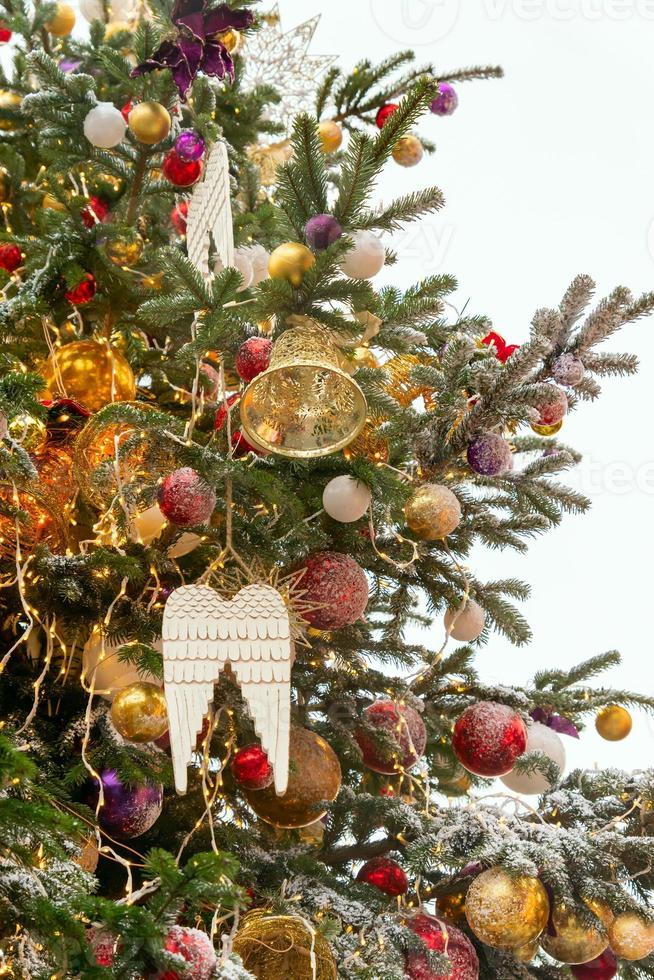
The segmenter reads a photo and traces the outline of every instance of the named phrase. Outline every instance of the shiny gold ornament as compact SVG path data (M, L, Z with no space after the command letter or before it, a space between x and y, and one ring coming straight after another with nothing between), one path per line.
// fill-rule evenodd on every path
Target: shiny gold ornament
M550 907L546 890L538 879L525 876L514 877L501 867L494 867L480 874L472 883L466 896L466 918L471 929L480 941L495 948L514 949L525 946L540 936L548 922Z
M380 465L387 463L390 457L390 447L388 441L381 436L378 430L380 425L387 420L379 416L371 416L366 419L364 427L360 435L349 444L344 450L344 456L349 461L359 456L365 457L375 464Z
M68 540L69 517L62 510L58 496L52 493L52 488L35 483L32 487L16 491L13 484L0 482L0 499L9 507L24 513L22 517L18 518L8 513L0 515L0 557L9 560L15 560L17 543L16 520L18 519L21 548L25 554L33 553L38 544L47 544L54 553L64 551Z
M153 145L165 139L169 134L171 127L171 118L167 109L160 103L153 101L147 101L136 104L129 113L128 118L129 129L138 140L147 145Z
M21 96L16 93L6 90L0 90L0 110L15 110L19 108L22 101ZM16 121L11 119L0 119L0 130L8 132L14 131L17 127Z
M134 399L136 390L135 379L131 367L122 354L105 343L94 341L76 341L57 349L49 358L42 372L49 391L44 397L56 397L59 393L79 401L93 413L111 402Z
M561 429L563 425L563 421L562 419L555 423L550 425L542 425L534 423L531 423L532 430L537 434L541 436L548 437L556 435Z
M315 256L308 247L300 243L288 242L276 248L271 255L268 268L271 278L278 279L284 279L296 288L300 287L306 273L315 265Z
M539 940L534 940L533 942L526 945L515 950L514 955L519 962L527 964L532 962L535 958L539 949Z
M631 715L624 707L617 705L610 705L600 710L596 718L595 725L596 729L602 738L609 741L621 741L629 735L633 726L633 721Z
M12 190L10 175L5 168L0 167L0 204L8 202L11 196Z
M423 366L431 366L436 363L434 358L409 354L401 354L392 358L383 365L383 369L389 380L385 386L386 391L395 398L402 407L409 407L418 397L422 396L425 403L425 408L433 408L435 397L433 389L419 382L412 380L411 375L415 367Z
M548 954L560 962L572 965L587 963L601 955L609 945L609 937L598 928L587 927L579 915L562 903L557 903L552 910L551 930L541 938L541 945ZM613 914L607 905L590 900L583 900L606 928L613 921Z
M278 168L289 161L293 155L293 149L291 141L287 139L279 142L263 146L256 144L247 148L247 154L249 158L258 168L260 172L260 180L263 187L273 187L277 182L277 174Z
M440 896L436 901L436 907L439 915L451 923L455 924L465 918L465 905L466 895L464 891Z
M245 437L254 446L281 456L300 459L317 458L336 452L351 443L364 428L366 417L366 400L357 383L341 369L339 362L339 353L326 329L317 324L288 329L274 344L269 368L254 379L244 393L240 403L241 421Z
M39 451L43 446L45 442L47 433L45 425L43 421L29 414L22 414L12 419L8 426L8 434L15 442L19 443L24 450L30 454Z
M617 916L609 926L608 931L609 944L613 952L619 957L628 961L637 961L645 958L654 952L654 923L646 920L636 913L624 913Z
M282 796L277 796L273 785L267 789L249 792L245 794L249 804L259 818L278 828L287 829L305 827L316 822L326 813L326 808L318 806L324 801L331 802L336 798L341 786L341 768L338 758L329 744L314 732L300 728L293 728L291 732L290 749L290 774L287 792Z
M53 210L61 212L66 212L67 210L66 206L57 198L53 195L46 193L42 201L42 208L49 210Z
M407 167L413 167L420 163L424 155L424 148L419 138L411 134L400 139L394 146L392 155L395 161L402 166Z
M318 124L318 134L324 154L334 153L341 147L343 140L343 132L342 128L337 122L331 121L324 121Z
M238 51L242 41L242 36L238 30L234 29L229 30L217 35L218 40L220 41L230 54Z
M457 497L448 487L436 484L423 484L412 494L405 506L405 515L408 527L417 535L424 540L432 541L442 539L452 533L458 526L462 517L461 505Z
M292 916L274 916L258 910L247 914L234 939L233 950L241 957L244 967L259 980L336 980L337 974L335 961L328 942L309 920Z
M118 236L108 240L105 246L105 253L111 262L118 267L130 267L136 265L139 261L142 255L144 247L144 243L137 231L123 232Z
M67 4L58 2L54 15L45 25L46 30L55 37L64 37L70 34L74 26L76 18L74 9Z
M155 684L140 682L125 687L114 696L111 711L111 716L114 726L121 736L130 741L140 743L152 742L161 737L168 729L167 703L163 690Z

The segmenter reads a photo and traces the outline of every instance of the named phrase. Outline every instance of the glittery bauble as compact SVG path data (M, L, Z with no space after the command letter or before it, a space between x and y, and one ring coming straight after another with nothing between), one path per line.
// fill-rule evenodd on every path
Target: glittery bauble
M363 617L367 605L369 591L367 578L362 568L350 557L344 554L333 552L322 552L309 556L304 565L306 571L301 580L300 589L304 592L303 601L317 607L305 613L305 617L313 627L323 630L333 630L352 625Z
M375 121L378 128L382 129L390 117L398 110L399 106L394 103L387 103L380 107L376 115Z
M108 240L105 246L105 253L111 262L118 267L132 267L138 263L142 255L144 247L144 242L141 236L135 231L123 232L119 235Z
M531 423L532 430L538 435L546 437L550 437L556 435L561 429L563 425L563 420L562 420L552 425L542 425L535 423Z
M386 737L379 742L362 728L356 728L354 735L362 753L364 765L376 772L388 775L411 769L424 753L427 739L425 724L420 714L409 705L388 700L380 700L367 707L363 713L363 720Z
M418 953L411 953L407 955L405 963L405 975L412 980L479 980L479 964L476 952L472 944L465 934L455 926L425 912L421 911L404 922L406 926L419 936L430 951L443 953L450 959L451 967L447 974L438 973L430 967L425 956Z
M398 140L392 151L393 159L403 167L410 168L419 164L423 158L424 154L424 148L419 138L410 134Z
M540 944L538 939L537 939L515 950L514 951L515 958L522 963L531 963L535 958L539 952Z
M95 295L97 286L94 276L90 273L86 273L83 279L75 286L65 292L65 298L74 305L83 305L91 301Z
M130 400L135 397L135 380L130 365L120 352L106 344L94 341L76 341L58 348L48 360L42 372L49 392L57 392L58 383L62 385L68 397L75 399L91 412L96 412L110 402Z
M188 466L175 471L165 478L160 488L158 498L159 507L166 518L179 527L188 527L206 523L216 507L216 493L197 472Z
M336 152L342 144L343 140L343 131L341 126L337 123L333 121L323 121L318 126L318 136L324 153L328 154Z
M527 728L527 753L539 752L546 756L557 766L561 777L565 769L566 757L565 747L559 734L549 727L538 722L534 722ZM525 795L535 795L544 793L552 789L552 785L546 776L539 770L527 773L520 773L514 770L502 777L502 782L513 792Z
M159 976L158 980L182 980L182 977L192 980L209 980L214 974L217 958L212 941L206 933L196 929L175 925L169 931L163 944L166 951L182 958L187 965L182 974L172 970L167 970Z
M97 927L91 927L86 931L86 936L89 947L95 959L96 965L103 967L109 967L113 966L114 959L118 945L117 937L112 933L107 930Z
M513 469L513 458L509 443L498 434L491 432L485 432L480 435L468 446L467 457L470 467L477 473L484 476L497 476Z
M551 921L546 934L541 937L541 945L548 955L562 963L578 965L586 963L598 957L607 949L609 942L607 935L598 928L588 927L574 909L566 907L563 903L557 903L552 910ZM599 919L604 926L608 928L614 916L607 905L585 899L585 903Z
M248 383L269 367L272 350L272 341L266 338L258 337L251 337L242 344L237 352L235 364L236 370L240 378Z
M341 261L340 266L345 275L354 279L370 279L379 273L385 264L386 255L384 246L378 235L371 231L363 229L348 233L348 238L352 240L354 246L347 253Z
M84 136L96 147L107 149L115 147L124 138L126 130L126 123L121 112L111 102L100 102L87 113L84 122Z
M485 626L486 620L486 613L476 601L468 599L464 608L449 608L445 614L444 621L445 627L451 637L460 642L470 643L479 638Z
M442 917L450 922L454 923L465 919L465 903L466 893L463 891L439 896L436 901L436 908Z
M471 929L480 941L495 948L512 949L523 947L540 936L548 922L550 906L546 890L537 878L524 876L514 877L499 866L484 872L474 879L466 895L466 918Z
M581 359L572 354L561 354L554 362L552 369L552 376L557 383L571 387L579 385L583 379L585 374L585 368Z
M307 920L291 916L274 916L255 910L246 916L234 939L233 950L241 957L245 969L259 980L336 980L337 969L329 944L315 926Z
M458 106L459 100L457 92L452 85L446 82L441 82L438 87L438 94L431 104L430 108L432 113L441 116L448 116L453 114Z
M179 156L173 148L166 155L163 162L162 170L163 174L174 186L181 187L187 187L193 185L199 178L202 172L203 166L201 160L190 161L186 161Z
M597 715L595 725L598 732L604 740L613 741L621 741L629 735L632 729L633 723L630 713L623 707L616 705L609 705L601 710Z
M2 243L0 246L0 267L11 274L22 264L22 255L20 249L15 245L11 243Z
M560 422L567 413L569 405L566 393L561 389L554 385L548 385L549 391L547 401L545 398L535 407L539 414L537 424L550 426Z
M146 833L154 824L161 813L163 801L163 787L159 784L146 784L127 786L122 783L114 770L104 770L101 775L102 784L104 792L104 804L100 809L98 817L101 828L109 835L122 839L131 839ZM87 796L87 803L94 811L98 803L99 791L97 780L94 779Z
M76 17L73 8L67 4L62 3L58 3L53 16L44 25L47 31L54 36L59 37L64 37L70 34L75 24Z
M442 539L453 532L461 522L462 514L460 502L454 493L446 486L435 484L423 484L412 494L405 506L405 516L408 527L420 538L430 541Z
M343 475L331 479L323 491L323 507L326 513L333 519L342 523L351 523L360 520L367 512L371 503L371 492L367 486L349 475Z
M158 685L142 682L138 682L124 688L114 696L111 711L112 723L122 737L132 742L143 743L151 742L161 737L168 728L168 720L166 699L163 691Z
M309 248L302 244L293 242L289 242L277 247L270 256L268 270L271 277L277 279L284 279L296 288L300 287L305 275L315 264L315 257Z
M387 895L396 897L407 893L409 888L409 882L407 874L399 864L391 859L384 857L374 858L363 865L357 874L356 881L371 885Z
M82 221L87 228L92 228L98 223L102 222L109 212L109 205L100 197L94 195L89 198L88 204L82 208L80 214Z
M527 742L527 732L525 724L519 714L512 708L495 702L483 701L469 706L456 721L452 738L453 749L458 761L470 772L481 777L495 777L504 775L511 771L517 758L525 753Z
M609 942L612 950L616 955L628 961L635 961L643 959L654 952L654 923L646 920L636 913L624 913L617 916L609 926L608 931Z
M321 251L325 249L342 237L343 231L342 227L338 221L330 214L320 214L309 219L305 226L305 236L308 246L314 251Z
M188 201L184 200L179 200L170 212L170 220L176 232L180 235L185 235L187 226L188 205Z
M612 980L617 976L618 968L618 963L616 957L610 950L606 950L602 955L591 961L582 965L575 965L571 966L571 974L578 980Z
M129 128L138 141L147 145L153 145L163 140L168 136L171 126L171 118L167 109L160 103L153 101L140 102L133 107L129 113L128 120Z
M316 822L327 812L324 802L333 802L341 787L341 767L337 756L329 744L314 732L301 728L292 728L290 740L290 771L288 787L285 795L277 796L274 786L255 791L246 791L246 797L249 804L259 818L276 827L289 829L304 827Z
M232 774L239 787L245 790L260 790L265 789L272 785L274 778L274 774L266 753L259 745L253 744L238 750L233 757L230 764Z

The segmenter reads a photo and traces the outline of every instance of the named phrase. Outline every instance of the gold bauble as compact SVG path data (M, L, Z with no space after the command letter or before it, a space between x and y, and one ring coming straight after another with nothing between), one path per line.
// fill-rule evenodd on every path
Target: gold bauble
M551 932L541 938L541 946L551 957L565 964L574 965L584 964L600 956L607 948L609 944L608 936L602 933L599 928L588 927L577 913L562 903L557 903L552 910ZM611 910L605 904L585 899L585 903L600 920L606 928L614 920Z
M239 49L242 39L242 37L239 31L235 29L231 29L217 35L217 39L220 41L230 54L234 53Z
M390 447L388 441L381 436L378 431L380 425L387 420L377 416L367 418L362 433L344 449L344 457L349 461L357 457L365 457L375 464L380 465L387 463L390 457Z
M319 806L323 801L332 802L336 797L341 787L341 767L337 756L329 744L314 732L301 728L292 728L290 742L290 772L287 792L277 797L274 786L267 789L245 793L249 804L259 818L280 829L302 828L314 823L326 813L326 808Z
M550 907L546 890L537 878L525 876L514 877L501 867L494 867L480 874L471 884L466 897L466 918L473 933L485 944L499 949L516 949L530 943L540 936L548 922Z
M66 205L53 195L49 193L46 193L43 198L42 203L42 208L48 210L53 210L61 212L66 212L67 210Z
M341 126L336 122L327 120L318 124L318 134L324 154L328 154L336 152L342 144L343 140L343 131Z
M466 893L462 891L444 895L437 898L436 903L436 907L438 914L448 921L454 924L465 918L465 911Z
M6 90L0 90L0 110L14 110L19 108L22 101L21 96L16 93ZM17 124L15 120L7 119L0 119L0 130L8 132L15 130Z
M111 709L111 716L114 726L121 736L130 741L140 743L152 742L161 737L168 729L168 722L166 698L162 689L153 683L138 682L125 687L114 696Z
M420 163L424 155L424 148L419 138L411 134L400 139L394 146L392 155L395 161L402 166L407 167L413 167Z
M442 539L452 533L459 526L462 516L461 506L457 497L448 487L436 484L424 484L415 491L405 505L405 516L408 527L417 535L424 540L432 541Z
M0 204L8 202L11 196L12 189L10 175L6 169L0 167Z
M58 2L54 15L45 25L46 30L55 37L63 37L70 34L75 24L76 17L73 8L67 4Z
M144 247L144 242L140 235L136 232L129 232L108 240L105 246L105 253L111 262L118 267L130 267L136 265L139 261L142 255Z
M300 287L306 273L315 265L315 257L312 251L305 245L294 242L288 242L277 247L270 256L268 270L272 279L284 279L296 288Z
M654 923L646 920L636 913L624 913L617 916L609 926L608 931L609 944L612 950L616 955L628 961L635 961L643 959L654 952Z
M49 358L42 372L49 391L44 397L54 397L63 390L67 396L81 402L91 412L97 411L112 401L132 400L135 396L136 388L134 375L129 364L122 354L105 343L94 341L77 341L59 348Z
M152 101L140 102L132 108L128 116L128 125L134 136L141 142L147 145L153 145L163 140L168 136L171 126L171 118L169 112L162 104Z
M524 946L520 947L514 951L514 955L519 962L527 964L532 962L535 958L539 949L539 940L534 940L533 942L529 943Z
M42 420L29 414L22 414L13 418L8 426L8 434L14 441L18 442L25 451L29 453L34 453L41 449L45 442L47 433L45 424Z
M610 705L599 711L595 723L596 728L601 737L609 741L621 741L629 735L632 729L633 723L631 715L624 707L617 705Z
M542 425L535 423L531 423L531 429L537 434L541 436L548 437L556 435L561 429L563 425L563 421L562 419L555 423L550 425Z
M246 916L234 939L233 951L241 957L244 967L259 980L336 980L337 974L336 965L329 944L315 926L307 920L292 916L276 916L254 910Z
M419 366L432 366L436 363L432 357L407 354L401 354L392 358L383 365L383 369L389 380L384 386L387 392L403 407L409 407L418 397L423 396L426 409L433 408L435 400L434 391L422 383L412 380L411 375L414 369Z

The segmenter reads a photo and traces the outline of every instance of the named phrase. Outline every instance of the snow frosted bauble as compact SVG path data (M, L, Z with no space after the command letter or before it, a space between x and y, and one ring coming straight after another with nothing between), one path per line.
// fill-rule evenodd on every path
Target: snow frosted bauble
M0 267L10 274L20 267L22 260L22 255L20 249L15 245L11 243L4 243L0 245Z
M577 912L561 903L556 903L552 909L551 920L547 932L541 939L542 948L554 959L562 963L575 965L584 964L598 957L607 949L609 942L606 933L598 928L588 927ZM610 909L602 903L585 899L585 903L600 920L606 929L611 923L613 915Z
M573 965L571 968L571 973L576 980L612 980L617 976L618 964L616 957L610 950L606 950L602 955L591 961L582 965Z
M211 516L216 505L216 493L197 472L188 466L175 471L165 478L159 490L158 502L161 511L168 520L180 527L188 527L205 523Z
M565 748L561 738L554 730L538 722L535 722L528 727L526 753L539 752L546 756L558 767L561 776L565 768L566 756ZM528 773L520 773L515 770L502 777L502 782L513 792L525 795L537 795L550 791L553 786L544 774L538 770Z
M527 729L521 717L513 708L495 702L483 701L470 706L464 711L455 724L452 739L454 753L463 767L476 775L489 778L505 775L511 771L517 758L525 753L527 742Z
M363 713L363 720L386 737L384 745L377 741L361 727L355 731L355 738L362 752L364 764L374 771L387 775L395 774L399 771L407 771L413 767L425 751L427 737L425 725L419 713L409 705L387 700L380 700L367 707Z
M419 138L414 135L410 134L398 140L393 149L392 153L394 161L403 167L410 168L416 166L422 161L424 154L424 148Z
M446 486L435 484L425 484L418 488L411 496L405 506L405 515L408 527L420 538L430 541L441 539L452 533L458 526L462 517L461 505L455 494Z
M342 237L343 232L342 227L338 221L330 214L320 214L309 219L305 226L305 236L308 246L314 251L321 251L325 249Z
M238 750L231 761L230 768L235 781L241 789L254 791L265 789L271 786L274 780L274 774L266 753L259 745L254 744Z
M163 801L163 787L159 784L139 784L131 786L124 785L114 770L104 770L101 775L104 797L104 802L99 811L98 818L100 826L108 835L122 839L131 839L146 833L154 824L161 813ZM87 804L95 811L99 797L99 785L94 778L87 796Z
M91 927L86 932L87 941L91 952L94 957L96 965L103 967L112 967L118 946L117 936L105 929L98 927Z
M463 610L459 607L448 609L444 618L444 625L449 635L457 641L467 643L474 642L482 634L486 620L486 613L476 601L468 599Z
M306 274L315 264L315 257L309 248L301 243L288 242L277 247L270 256L268 267L269 274L272 278L285 280L296 288L300 287Z
M580 384L585 375L585 368L581 359L572 354L561 354L554 362L552 369L552 376L557 383L565 386L574 387Z
M85 683L88 687L93 687L94 693L110 700L122 689L141 680L154 681L152 675L139 674L135 666L119 659L120 645L102 644L102 638L95 632L86 644L83 650L82 661L83 675Z
M633 723L631 715L624 707L617 705L610 705L599 711L595 723L596 729L602 738L609 741L621 741L629 735L632 729Z
M345 255L340 264L342 270L346 276L355 279L370 279L379 273L384 266L386 257L384 246L380 238L373 231L363 230L349 232L348 236L354 243L353 248Z
M242 380L248 383L269 367L273 344L270 339L259 337L251 337L242 344L237 352L235 364L237 373Z
M491 432L485 432L480 435L468 446L467 455L468 462L473 471L484 476L497 476L509 471L513 468L513 457L509 443L499 434Z
M182 958L185 962L186 968L183 972L178 974L173 970L168 970L161 976L160 980L182 980L182 977L194 980L209 980L214 975L217 959L213 943L207 934L197 929L175 925L169 931L163 944L166 951Z
M261 790L246 792L247 801L257 816L274 827L287 829L304 827L314 823L327 813L324 802L333 802L341 787L341 767L337 756L329 744L314 732L300 728L292 728L290 737L289 776L287 791L281 796L277 796L274 786Z
M63 3L57 3L54 14L44 25L46 30L55 37L64 37L69 35L74 27L76 18L73 8L67 4Z
M441 82L438 87L438 94L432 102L430 106L431 112L439 116L449 116L453 114L457 108L459 103L459 98L457 92L451 84L446 82Z
M203 166L201 160L188 161L181 158L173 148L165 156L162 167L162 173L175 187L188 187L194 184L199 178L202 172Z
M316 608L310 610L304 614L306 619L314 628L322 630L333 630L352 625L363 617L367 605L369 592L368 583L365 573L355 560L344 554L333 552L320 552L309 557L304 564L305 572L300 582L304 602L314 604Z
M377 857L364 864L357 874L356 880L376 888L385 894L394 897L407 894L409 887L408 876L402 867L396 862L386 857Z
M551 384L546 386L549 389L547 397L542 399L535 407L538 414L537 424L543 426L551 426L561 422L567 413L569 406L566 394L563 390L555 385Z
M327 120L318 124L318 134L322 149L325 154L335 153L341 147L343 140L343 128L336 122Z
M616 955L628 961L637 961L648 957L654 950L654 924L635 913L624 913L617 916L609 926L608 931L609 943L612 950Z
M256 910L247 914L234 938L233 951L240 956L247 971L259 980L337 980L336 964L328 942L313 923L305 919L292 916L275 916Z
M154 741L162 736L168 730L168 721L166 700L162 688L154 684L139 681L124 688L115 695L112 703L111 716L115 728L123 738L133 742L146 743Z
M480 941L494 948L513 949L523 947L540 936L548 923L550 906L546 890L537 878L511 875L501 867L495 867L484 872L474 879L466 895L466 917L471 930Z
M119 350L104 343L86 340L72 342L59 348L51 355L41 372L50 393L57 391L60 383L69 397L79 402L92 413L97 411L112 401L131 401L135 398L136 384L131 367Z
M418 953L411 953L407 955L405 963L405 975L412 980L476 980L479 976L479 964L476 952L472 944L465 934L455 926L425 912L419 912L403 923L420 937L430 951L444 953L450 959L451 967L449 974L436 973L429 965L426 957Z
M124 139L127 127L125 120L121 112L111 102L100 102L87 113L83 126L84 134L91 144L99 148L109 149L115 147Z
M269 277L269 272L268 270L270 258L270 253L261 244L255 244L248 246L245 250L247 253L251 263L253 271L253 279L251 285L255 286Z
M333 519L342 523L351 523L360 520L369 509L371 501L371 492L365 484L348 475L343 475L331 479L323 491L323 506L327 514Z
M154 101L145 101L134 106L129 113L128 118L129 129L137 140L146 145L153 145L165 139L169 135L171 127L171 117L167 109L161 103Z

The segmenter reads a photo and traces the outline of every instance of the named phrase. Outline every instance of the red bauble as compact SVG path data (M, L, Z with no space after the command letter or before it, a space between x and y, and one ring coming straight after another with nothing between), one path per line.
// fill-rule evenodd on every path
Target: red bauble
M87 930L86 936L92 953L94 955L96 964L103 967L112 967L114 960L116 949L116 936L104 929L96 927L92 927Z
M8 43L11 39L12 35L12 31L3 24L0 28L0 44Z
M321 552L310 556L305 563L306 572L300 581L300 589L305 591L304 601L315 604L317 608L304 614L306 620L315 628L322 630L330 630L339 629L353 624L362 618L368 602L368 583L364 572L356 562L347 555L334 552Z
M525 753L527 742L527 729L520 715L513 709L505 705L493 702L480 702L467 708L456 722L452 740L454 752L460 763L471 773L485 777L496 777L505 775L511 771L518 757Z
M175 471L165 478L160 488L158 498L159 507L166 518L177 526L188 527L205 523L211 516L216 505L216 493L196 471L189 467L184 467Z
M129 123L129 115L133 107L133 103L130 98L123 106L120 111L126 123Z
M162 171L165 177L174 185L180 187L187 187L192 185L197 181L201 174L203 168L202 161L186 161L181 158L173 148L166 155L163 162Z
M393 897L407 894L409 887L409 881L406 873L397 862L385 857L378 857L367 862L358 872L356 880L371 885L386 894Z
M245 341L240 347L237 353L235 365L237 373L243 381L249 382L269 367L272 349L272 341L262 337L252 337Z
M82 305L91 301L95 295L96 289L96 284L95 279L91 273L87 273L80 283L65 293L65 298L74 305Z
M425 725L419 713L409 705L396 703L389 700L379 700L365 709L363 717L368 724L391 737L395 743L395 748L391 750L379 744L362 729L355 730L355 738L362 752L364 764L374 771L390 776L401 770L409 770L425 752L427 737Z
M551 400L538 405L537 410L539 413L538 424L547 426L556 424L562 420L567 413L569 406L566 393L555 385L547 385L551 393Z
M464 933L453 925L421 911L404 924L421 938L429 950L444 953L451 961L451 971L446 974L436 973L428 964L426 957L416 953L408 954L405 964L405 975L413 980L479 980L479 961L473 945Z
M216 413L214 421L214 427L216 431L222 431L227 421L227 417L228 413L233 406L237 405L241 397L240 393L236 393L229 396L226 401L222 401Z
M254 744L244 747L236 752L231 762L231 770L236 782L243 790L263 790L272 785L274 774L267 755L259 745Z
M171 210L170 217L171 222L176 232L180 235L185 235L186 233L188 209L188 201L184 200L180 200Z
M209 980L213 975L217 960L213 944L207 934L197 929L178 926L173 926L167 935L164 946L167 952L174 954L182 958L189 965L183 976L195 980ZM174 971L168 970L160 975L159 980L182 980L182 976Z
M82 220L85 226L90 229L98 222L102 222L109 212L109 206L106 201L96 195L90 197L87 205L80 212Z
M0 267L11 274L21 265L22 259L22 255L20 249L15 245L11 243L4 243L0 245Z
M604 952L601 956L585 964L572 966L570 968L572 975L578 980L612 980L617 976L618 968L618 962L616 957L610 949Z
M396 112L399 107L396 103L387 103L378 110L376 117L376 125L381 130L390 117Z

